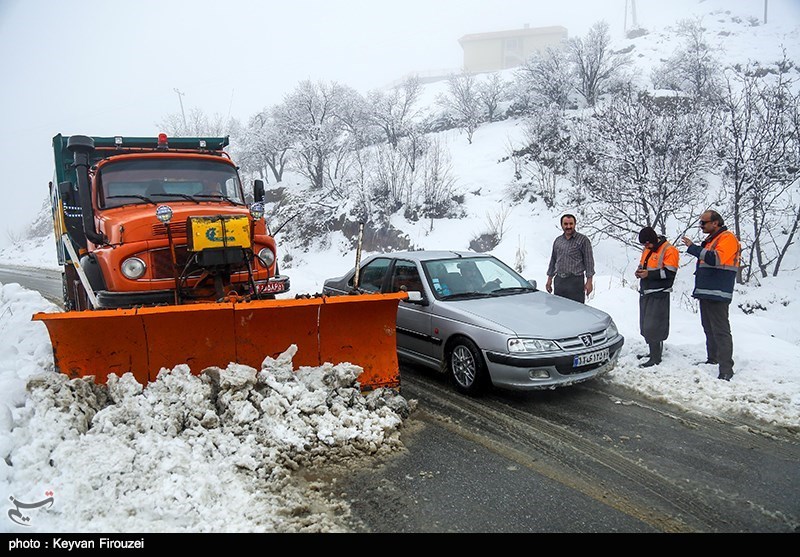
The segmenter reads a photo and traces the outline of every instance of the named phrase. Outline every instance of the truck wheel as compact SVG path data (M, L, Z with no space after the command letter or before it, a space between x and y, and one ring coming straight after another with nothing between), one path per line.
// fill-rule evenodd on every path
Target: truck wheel
M76 309L81 311L85 310L89 310L94 309L82 285L78 282L75 286L75 288L77 295L77 305Z
M473 396L482 393L487 387L489 383L488 372L481 353L475 343L466 338L459 338L452 346L447 355L447 367L456 390L465 394Z
M64 310L66 311L70 311L74 310L74 305L69 295L67 281L66 277L64 273L62 273L62 295Z
M75 293L76 278L77 274L73 268L70 265L62 274L62 291L64 307L64 311L73 311L77 309Z

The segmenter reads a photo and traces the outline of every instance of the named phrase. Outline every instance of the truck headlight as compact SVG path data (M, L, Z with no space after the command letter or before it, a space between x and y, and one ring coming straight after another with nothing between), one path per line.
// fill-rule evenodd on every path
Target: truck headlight
M508 340L508 350L512 353L539 352L557 351L561 349L555 342L550 340L534 339L515 338Z
M140 259L136 257L132 257L123 261L121 265L121 271L126 278L131 279L137 279L144 275L146 268L145 263Z
M259 202L251 204L250 211L251 215L254 220L257 221L263 218L265 210L263 203Z
M258 252L258 256L263 263L268 267L272 266L275 261L275 256L271 249L265 247Z

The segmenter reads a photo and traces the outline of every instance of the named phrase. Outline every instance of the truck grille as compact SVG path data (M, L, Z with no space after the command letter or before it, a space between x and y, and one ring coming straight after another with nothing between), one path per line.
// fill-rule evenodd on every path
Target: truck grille
M186 221L171 223L170 228L173 238L177 236L186 236ZM166 237L167 235L166 225L162 223L152 225L152 233L154 237Z
M174 278L174 276L171 253L169 247L152 250L149 252L151 261L152 271L152 278L157 279ZM178 268L178 274L182 273L187 263L190 259L192 255L188 250L186 245L175 246L176 257ZM245 273L247 269L245 263L231 267L232 273ZM188 276L198 276L203 272L199 269L195 269Z
M163 248L150 251L153 279L173 278L174 276L171 252L169 248ZM185 267L190 255L185 245L183 246L175 246L175 250L179 273ZM166 234L165 228L161 225L164 230L164 234Z

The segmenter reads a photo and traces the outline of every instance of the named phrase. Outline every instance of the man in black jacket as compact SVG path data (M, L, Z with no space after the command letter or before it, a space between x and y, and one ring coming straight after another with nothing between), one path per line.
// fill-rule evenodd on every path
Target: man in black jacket
M679 251L662 236L659 236L652 227L644 227L639 234L639 241L643 248L640 263L635 274L640 280L640 332L649 346L649 354L639 356L648 360L639 367L650 367L660 364L663 351L663 342L668 338L670 317L670 294L679 265Z

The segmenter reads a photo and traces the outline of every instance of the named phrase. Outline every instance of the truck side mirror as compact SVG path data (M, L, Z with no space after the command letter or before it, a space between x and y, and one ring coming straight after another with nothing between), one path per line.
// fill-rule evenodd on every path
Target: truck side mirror
M75 194L76 192L73 185L71 181L66 181L58 184L58 189L59 195L65 204L72 205L77 205L75 198Z
M254 188L253 186L254 194L254 202L263 202L265 195L265 189L263 180L257 179L254 182Z

